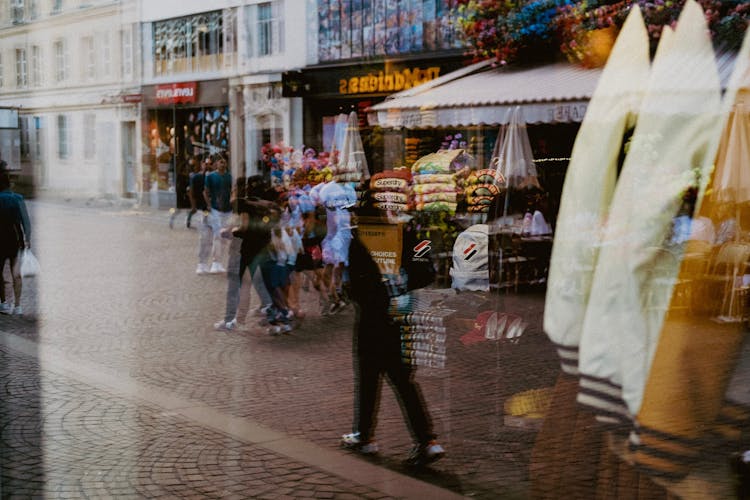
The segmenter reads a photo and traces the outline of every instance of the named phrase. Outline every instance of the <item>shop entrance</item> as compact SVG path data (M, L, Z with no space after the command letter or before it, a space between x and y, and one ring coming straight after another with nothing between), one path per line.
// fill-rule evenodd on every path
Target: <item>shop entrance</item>
M229 148L229 106L213 106L211 107L176 107L148 110L147 115L148 124L143 133L148 135L144 143L149 145L149 162L144 164L144 189L154 189L154 183L160 195L160 204L180 208L188 208L190 204L186 192L190 171L189 160L194 157L199 160L208 156L221 156L228 160Z

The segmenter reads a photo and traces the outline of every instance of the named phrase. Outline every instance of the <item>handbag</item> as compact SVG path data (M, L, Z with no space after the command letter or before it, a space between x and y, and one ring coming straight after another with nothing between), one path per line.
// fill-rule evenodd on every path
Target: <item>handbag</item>
M28 277L37 276L40 271L40 267L39 263L37 259L34 255L31 250L27 249L22 251L21 260L21 275L24 277Z

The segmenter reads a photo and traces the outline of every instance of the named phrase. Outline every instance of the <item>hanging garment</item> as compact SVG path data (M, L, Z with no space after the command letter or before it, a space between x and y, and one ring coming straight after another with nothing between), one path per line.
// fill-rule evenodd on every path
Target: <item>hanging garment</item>
M558 215L550 266L544 316L544 330L557 347L563 372L573 375L578 375L578 351L583 321L599 250L600 231L608 212L614 190L618 161L626 128L633 125L645 88L650 68L648 38L639 7L634 5L618 37L590 102L576 139L567 172Z
M637 415L637 427L631 438L636 463L643 469L662 476L681 477L690 471L691 462L698 456L707 442L715 443L739 439L741 426L747 428L750 403L746 376L750 368L750 354L744 349L745 357L740 357L746 334L742 320L747 314L747 303L738 308L726 307L743 281L736 276L736 266L745 265L750 249L747 242L716 242L703 259L704 265L686 257L682 262L645 387L642 404ZM740 180L739 171L747 168L750 140L745 127L740 126L738 120L750 121L750 106L738 101L747 100L747 89L750 85L750 34L746 35L725 95L722 116L730 116L730 107L734 105L734 110L722 135L715 168L703 197L699 197L696 217L719 221L745 199L741 192L749 192L750 185ZM739 251L741 261L722 267L720 262L729 251ZM699 241L692 235L689 244ZM735 369L734 384L729 383Z
M682 256L682 247L668 248L665 243L669 238L674 219L682 205L683 194L709 173L720 129L720 85L713 51L703 11L694 0L688 0L681 14L675 32L657 52L633 137L614 195L595 272L582 333L580 355L581 390L578 401L596 408L601 417L613 421L627 422L639 411L646 379Z

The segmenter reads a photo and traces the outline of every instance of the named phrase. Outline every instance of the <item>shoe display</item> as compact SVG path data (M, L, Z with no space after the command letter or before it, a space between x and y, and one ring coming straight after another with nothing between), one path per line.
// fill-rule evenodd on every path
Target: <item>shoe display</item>
M223 265L217 262L213 262L210 268L210 273L213 274L217 274L224 273L227 271L226 270Z
M196 270L196 274L200 275L207 274L209 273L209 269L207 265L200 262L197 266Z
M345 448L353 450L366 455L371 455L377 453L379 450L377 443L371 439L366 442L362 442L359 431L354 433L341 435L341 446Z
M7 314L5 315L11 314L13 308L11 304L6 302L2 302L4 303L0 303L0 314Z
M434 462L445 456L445 450L437 441L433 440L426 443L415 446L407 460L407 464L414 466L423 466Z

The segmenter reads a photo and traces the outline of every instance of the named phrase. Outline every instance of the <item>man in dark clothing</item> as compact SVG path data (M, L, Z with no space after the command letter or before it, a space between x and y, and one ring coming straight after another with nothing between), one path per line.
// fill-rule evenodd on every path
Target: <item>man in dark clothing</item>
M192 170L189 175L187 193L191 208L186 221L186 226L190 229L193 215L199 211L206 211L207 207L203 195L204 187L205 173L201 164L195 157L190 157L189 164Z
M435 440L432 424L419 388L413 379L413 367L401 361L401 341L399 327L390 321L388 311L390 300L388 289L382 278L381 271L369 252L354 230L349 250L349 261L350 297L356 305L357 316L354 339L355 371L357 381L355 400L355 428L353 433L342 436L342 445L365 454L373 454L379 450L373 436L382 375L387 376L399 400L410 425L410 429L417 443L409 460L411 465L424 465L442 457L445 451Z
M0 161L0 309L0 313L22 315L22 308L20 304L22 289L22 278L20 268L20 258L22 249L30 247L30 225L23 197L10 189L11 184L9 173L6 169L5 162ZM12 277L15 306L6 301L5 286L2 276L6 261L10 263Z

